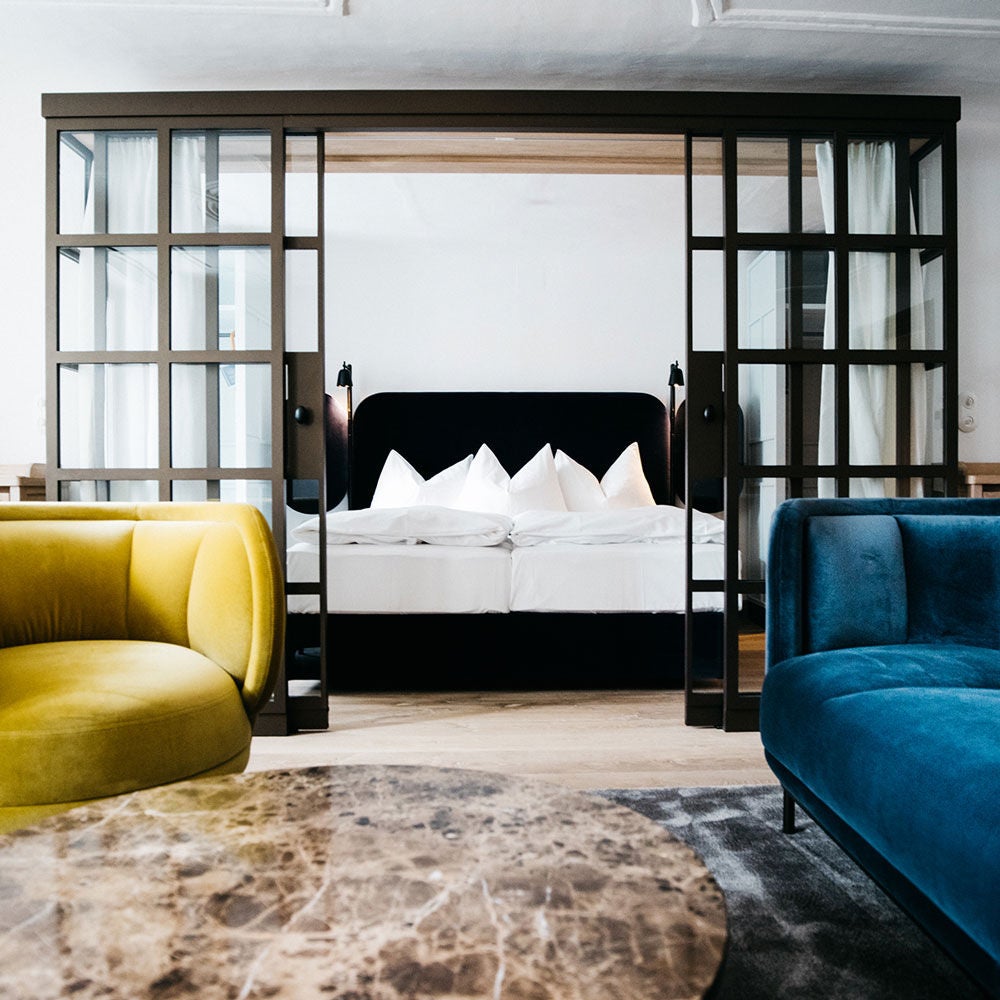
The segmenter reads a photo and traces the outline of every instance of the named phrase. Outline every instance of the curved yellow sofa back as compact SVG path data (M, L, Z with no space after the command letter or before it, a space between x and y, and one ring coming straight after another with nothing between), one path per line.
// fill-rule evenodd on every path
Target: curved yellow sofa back
M166 642L189 647L219 664L237 681L249 719L253 720L273 690L282 653L284 626L282 574L274 539L260 512L250 505L214 503L98 504L40 503L0 505L0 647L89 639L124 639Z

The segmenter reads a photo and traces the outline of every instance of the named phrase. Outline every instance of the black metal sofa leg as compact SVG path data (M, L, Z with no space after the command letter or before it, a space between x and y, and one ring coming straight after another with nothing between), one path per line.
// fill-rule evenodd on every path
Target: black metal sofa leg
M795 832L795 800L787 790L783 789L782 830L786 834L791 834Z

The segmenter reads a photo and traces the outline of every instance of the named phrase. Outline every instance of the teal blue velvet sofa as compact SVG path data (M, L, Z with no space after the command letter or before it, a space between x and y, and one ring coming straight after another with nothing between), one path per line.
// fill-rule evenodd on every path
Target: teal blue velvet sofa
M794 802L802 806L889 894L993 996L1000 996L1000 500L936 499L790 500L779 506L773 520L767 571L766 672L761 701L761 737L769 763L786 791L786 831L794 828Z

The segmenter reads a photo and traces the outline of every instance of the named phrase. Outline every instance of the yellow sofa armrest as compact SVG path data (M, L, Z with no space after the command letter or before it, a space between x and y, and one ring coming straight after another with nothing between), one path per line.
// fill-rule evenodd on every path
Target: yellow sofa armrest
M241 683L244 703L252 720L274 690L283 654L285 619L282 569L273 536L262 514L250 504L208 503L137 504L137 517L142 521L200 522L206 526L193 559L187 610L188 645L219 663Z

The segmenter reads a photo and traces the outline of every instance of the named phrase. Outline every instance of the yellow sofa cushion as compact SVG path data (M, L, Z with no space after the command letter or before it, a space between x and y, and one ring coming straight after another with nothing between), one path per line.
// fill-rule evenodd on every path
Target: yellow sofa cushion
M126 614L133 521L60 522L4 521L0 525L0 647L64 640L128 638Z
M236 682L223 668L195 650L172 644L123 640L90 640L22 645L0 651L0 807L72 802L117 794L197 776L231 762L234 772L243 769L249 749L252 730Z

